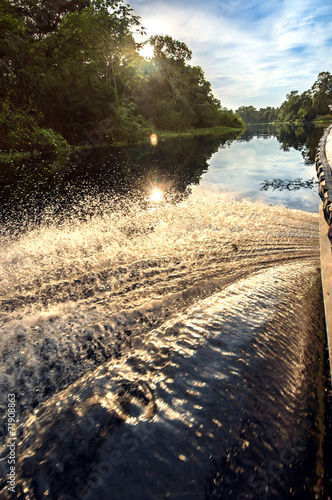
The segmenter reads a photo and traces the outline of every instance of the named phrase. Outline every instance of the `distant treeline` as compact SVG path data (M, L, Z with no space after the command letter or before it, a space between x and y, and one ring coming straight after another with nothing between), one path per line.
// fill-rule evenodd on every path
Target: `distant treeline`
M135 142L148 133L158 130L173 131L220 126L243 127L243 122L234 112L226 110L214 96L201 68L189 65L192 53L184 43L167 36L152 36L148 42L154 49L154 56L147 61L140 55L141 45L135 42L133 32L144 32L140 19L125 1L115 0L1 0L0 13L0 148L6 151L56 148L67 143L78 145L106 142L110 144L116 141Z
M268 107L257 109L252 106L242 106L236 112L243 120L246 124L255 123L301 123L315 121L328 121L332 122L332 75L328 72L320 72L316 81L310 89L300 94L296 91L292 91L286 95L286 99L279 108Z

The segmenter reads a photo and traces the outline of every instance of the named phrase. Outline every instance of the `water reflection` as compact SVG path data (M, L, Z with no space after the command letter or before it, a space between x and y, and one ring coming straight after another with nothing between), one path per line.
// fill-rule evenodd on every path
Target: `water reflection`
M269 189L281 191L287 190L290 191L297 191L301 189L313 189L318 185L318 181L314 178L307 180L303 180L302 178L298 178L293 180L287 179L280 179L276 178L271 181L265 179L261 184L261 191L268 191Z
M201 188L214 189L218 191L231 193L237 199L246 198L313 212L318 212L318 197L315 189L307 189L310 185L314 186L311 180L315 176L314 159L319 139L322 134L322 129L311 126L301 127L263 125L249 127L238 140L234 141L230 148L218 152L211 157L209 170L202 177ZM279 189L274 188L278 185Z
M13 221L18 221L21 232L24 225L65 219L74 212L82 218L90 218L101 214L104 202L108 204L110 195L115 203L119 203L122 197L129 193L144 205L149 201L151 190L158 186L162 188L164 199L169 202L179 202L191 192L190 186L198 184L203 174L209 167L208 161L219 149L230 144L239 134L234 132L220 137L213 136L181 138L174 138L163 141L158 141L158 145L152 145L149 137L146 143L138 146L107 149L95 149L84 152L85 157L74 152L67 158L60 159L49 155L19 164L0 164L0 196L1 208L0 221L8 228L9 221L13 231ZM91 199L97 199L97 203L91 203Z
M283 150L288 151L292 148L301 152L302 155L306 164L310 164L314 163L315 159L318 142L322 135L323 131L322 127L316 127L312 124L307 124L295 127L287 124L276 127L277 137L278 140L281 144Z
M252 139L257 138L268 138L276 135L276 128L274 125L270 124L256 124L254 125L247 125L246 129L243 133L239 139L239 141L244 142L250 142Z
M245 132L241 136L240 141L250 142L254 138L263 138L267 139L271 137L276 137L281 146L282 151L287 152L293 149L301 152L302 155L306 164L312 164L315 160L317 146L323 132L323 128L317 127L312 123L308 123L296 126L288 124L277 125L267 124L254 125L248 126Z
M0 389L0 406L8 405L8 393L16 393L18 414L16 479L19 498L96 498L100 500L132 498L258 498L257 472L268 471L265 489L270 498L299 498L306 500L321 492L318 473L322 470L323 409L321 364L324 348L318 262L317 215L245 201L236 203L214 193L187 195L192 186L213 172L218 160L220 175L227 165L234 181L231 188L240 192L242 182L258 187L273 160L279 173L284 153L275 137L258 137L248 141L208 137L181 139L110 151L92 150L82 162L52 163L52 159L8 168L8 178L2 173L2 195L12 229L17 224L18 238L3 237L0 248L0 341L2 382ZM1 422L0 477L7 478L6 412ZM159 191L167 202L182 199L181 203L148 203L147 196ZM24 219L29 220L45 223L25 233ZM0 498L8 498L6 479L0 481ZM278 464L277 473L271 475L271 464ZM114 210L114 203L122 204L122 209Z
M162 189L164 202L178 202L187 197L194 186L200 184L204 188L213 186L219 190L230 192L237 198L243 197L310 211L317 211L317 197L314 189L309 193L300 189L308 187L314 174L313 163L317 145L323 130L312 126L295 127L287 126L258 125L248 128L241 136L236 132L221 137L211 136L181 137L158 141L153 145L148 137L144 145L107 149L94 149L72 154L67 158L47 155L17 164L0 164L0 200L1 204L0 223L3 230L15 231L15 223L21 231L32 224L66 220L74 213L85 220L102 214L104 205L109 204L109 197L116 204L129 193L144 206L148 206L152 189ZM286 188L282 196L280 186L291 186L297 189ZM91 204L91 199L98 200Z

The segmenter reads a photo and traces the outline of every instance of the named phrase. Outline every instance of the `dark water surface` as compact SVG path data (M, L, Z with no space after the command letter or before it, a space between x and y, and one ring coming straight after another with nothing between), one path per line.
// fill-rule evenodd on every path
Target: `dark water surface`
M95 150L71 157L71 163L56 158L3 168L1 181L2 217L0 255L0 350L1 354L0 391L2 447L0 451L1 498L13 498L5 479L9 471L7 413L8 393L15 394L17 417L15 475L17 497L27 499L213 499L324 499L324 453L325 407L323 379L325 341L320 287L317 196L315 184L309 183L318 132L288 129L248 130L241 136L176 139L152 145L108 151ZM222 174L235 171L239 173L221 182ZM161 199L150 198L155 187L160 190ZM281 200L286 206L273 206Z

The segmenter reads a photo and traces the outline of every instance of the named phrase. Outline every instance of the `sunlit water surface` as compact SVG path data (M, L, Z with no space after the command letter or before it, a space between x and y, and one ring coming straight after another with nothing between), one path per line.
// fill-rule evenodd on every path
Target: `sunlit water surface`
M87 220L76 215L66 219L52 219L20 233L4 233L0 250L1 350L1 408L6 406L7 393L16 393L19 422L17 433L17 491L22 499L83 499L244 498L313 498L314 491L321 492L322 441L321 366L323 334L320 328L320 282L317 214L232 199L223 194L199 189L175 205L154 199L145 207L128 199L121 210L103 196L101 213ZM6 445L2 448L1 477L7 477ZM10 497L4 480L1 489L3 498ZM98 205L98 198L85 199L85 205ZM1 434L6 439L5 411Z

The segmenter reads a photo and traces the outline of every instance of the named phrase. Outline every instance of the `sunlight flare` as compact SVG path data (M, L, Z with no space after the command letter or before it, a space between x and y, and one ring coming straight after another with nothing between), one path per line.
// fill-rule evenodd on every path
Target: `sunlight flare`
M153 146L156 146L158 142L158 139L156 134L152 134L150 137L150 141Z
M153 188L151 191L149 198L150 202L157 203L159 203L163 201L164 199L164 192L159 188Z
M154 47L151 45L146 43L139 51L139 53L143 58L148 60L153 58L154 54Z

